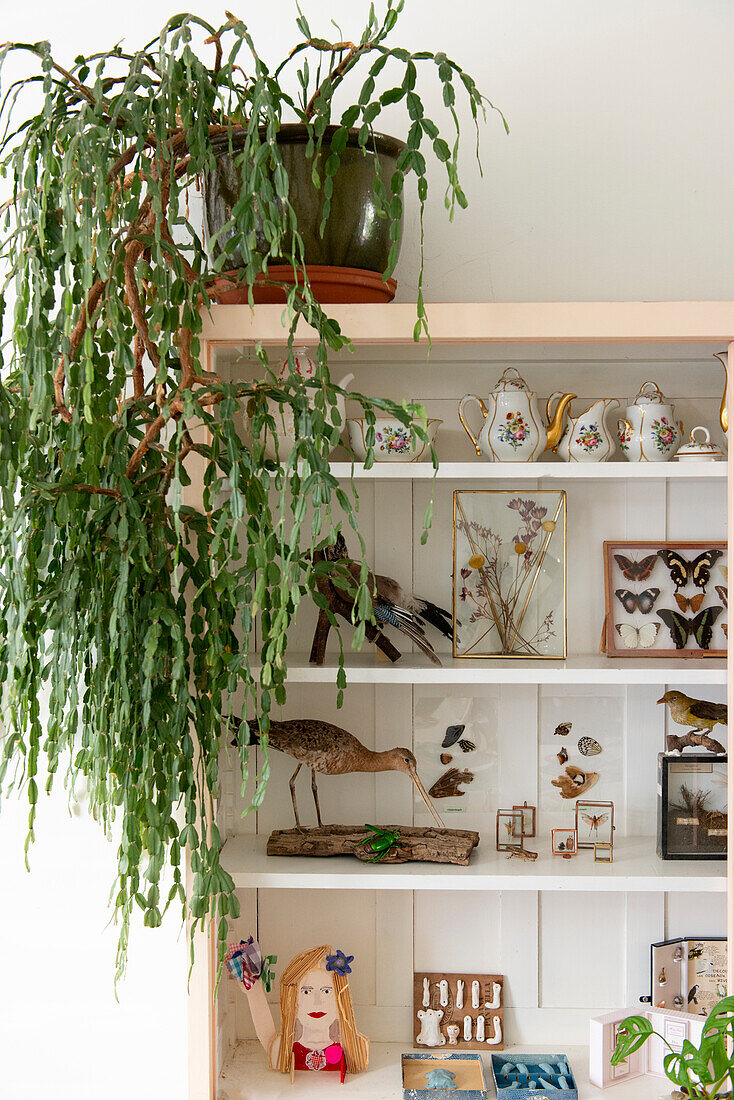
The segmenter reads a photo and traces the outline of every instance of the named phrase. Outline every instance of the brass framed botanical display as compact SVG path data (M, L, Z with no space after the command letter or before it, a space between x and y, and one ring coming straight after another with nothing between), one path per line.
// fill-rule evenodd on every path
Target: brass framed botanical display
M605 594L605 649L608 656L657 657L682 656L687 657L726 656L728 589L726 567L726 541L663 542L659 541L617 541L604 542Z
M563 659L566 655L566 493L560 490L458 490L453 493L454 507L453 542L453 657L482 658L489 657Z

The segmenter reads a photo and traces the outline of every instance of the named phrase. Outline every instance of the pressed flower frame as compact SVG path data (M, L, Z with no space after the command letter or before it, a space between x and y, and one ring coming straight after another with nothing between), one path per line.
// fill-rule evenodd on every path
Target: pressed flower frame
M560 490L539 490L520 492L513 490L456 490L453 495L453 656L459 658L516 658L565 659L567 651L566 609L566 493Z

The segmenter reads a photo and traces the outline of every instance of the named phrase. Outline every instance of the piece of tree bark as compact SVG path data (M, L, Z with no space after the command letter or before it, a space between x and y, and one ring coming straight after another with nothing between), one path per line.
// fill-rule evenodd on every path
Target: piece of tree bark
M449 829L441 830L434 827L419 828L396 825L380 826L387 830L396 830L400 833L398 846L392 849L379 863L386 864L414 861L445 863L467 866L473 849L479 842L479 832ZM274 856L323 856L354 855L363 862L371 862L376 854L367 846L359 842L373 835L362 826L332 825L300 831L296 829L274 831L267 842L267 854Z
M675 752L682 753L683 749L687 747L702 747L713 753L720 755L725 755L727 751L725 747L717 740L706 734L701 734L690 732L682 736L674 735L668 735L666 743L668 752Z

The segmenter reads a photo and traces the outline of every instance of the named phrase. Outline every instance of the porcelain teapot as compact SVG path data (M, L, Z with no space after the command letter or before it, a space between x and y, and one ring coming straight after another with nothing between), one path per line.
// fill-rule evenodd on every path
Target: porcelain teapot
M531 392L515 367L509 367L502 374L485 404L483 400L474 394L466 394L459 403L459 418L479 456L483 456L493 462L534 462L547 448L557 446L562 434L565 408L576 394L560 394L554 415L550 412L552 396L546 405L547 429L538 410L536 395ZM483 421L477 438L471 431L464 416L464 409L469 402L475 402L481 410Z
M608 459L615 447L615 441L606 424L605 419L608 409L619 407L619 402L613 398L605 398L596 402L580 416L572 417L568 408L568 423L556 449L563 462L602 462ZM550 400L557 395L552 394Z
M265 443L265 453L267 458L274 460L278 457L282 461L289 457L295 442L295 429L293 411L291 407L268 399L268 410L277 425L278 456L272 435L268 433ZM294 348L292 371L305 381L311 381L315 376L318 364L310 357L308 347ZM329 413L330 423L338 425L345 425L345 398L339 394L336 399L336 404ZM287 358L280 369L278 377L282 380L287 379L292 368ZM350 373L337 384L345 390L355 376ZM309 402L313 408L315 396L313 392L309 396ZM338 413L338 421L334 413Z
M676 422L674 406L666 401L658 386L652 381L645 381L631 406L627 406L625 418L618 420L618 431L621 448L625 458L632 462L655 462L672 460L682 440L682 426Z

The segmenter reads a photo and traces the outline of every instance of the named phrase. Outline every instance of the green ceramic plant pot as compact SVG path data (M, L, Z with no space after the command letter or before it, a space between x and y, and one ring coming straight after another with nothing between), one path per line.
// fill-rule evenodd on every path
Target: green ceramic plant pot
M322 236L319 232L322 218L323 192L314 185L312 179L313 160L306 156L307 129L299 124L282 125L278 138L278 145L290 182L289 198L295 210L299 231L303 239L306 263L310 266L348 268L381 273L385 270L390 249L389 218L379 216L373 186L377 158L383 180L388 186L404 144L390 137L375 133L372 151L365 154L358 145L355 130L351 135L340 159L340 167L335 177L329 217ZM237 135L233 137L234 152L230 154L226 138L221 143L219 152L215 145L216 166L205 181L204 198L207 230L210 238L219 231L229 218L240 193L240 175L236 165ZM238 248L230 254L227 270L235 270L244 263ZM322 162L326 159L332 134L336 127L326 129L323 145ZM214 255L220 254L223 241L221 237L212 247ZM265 252L264 240L259 248Z

